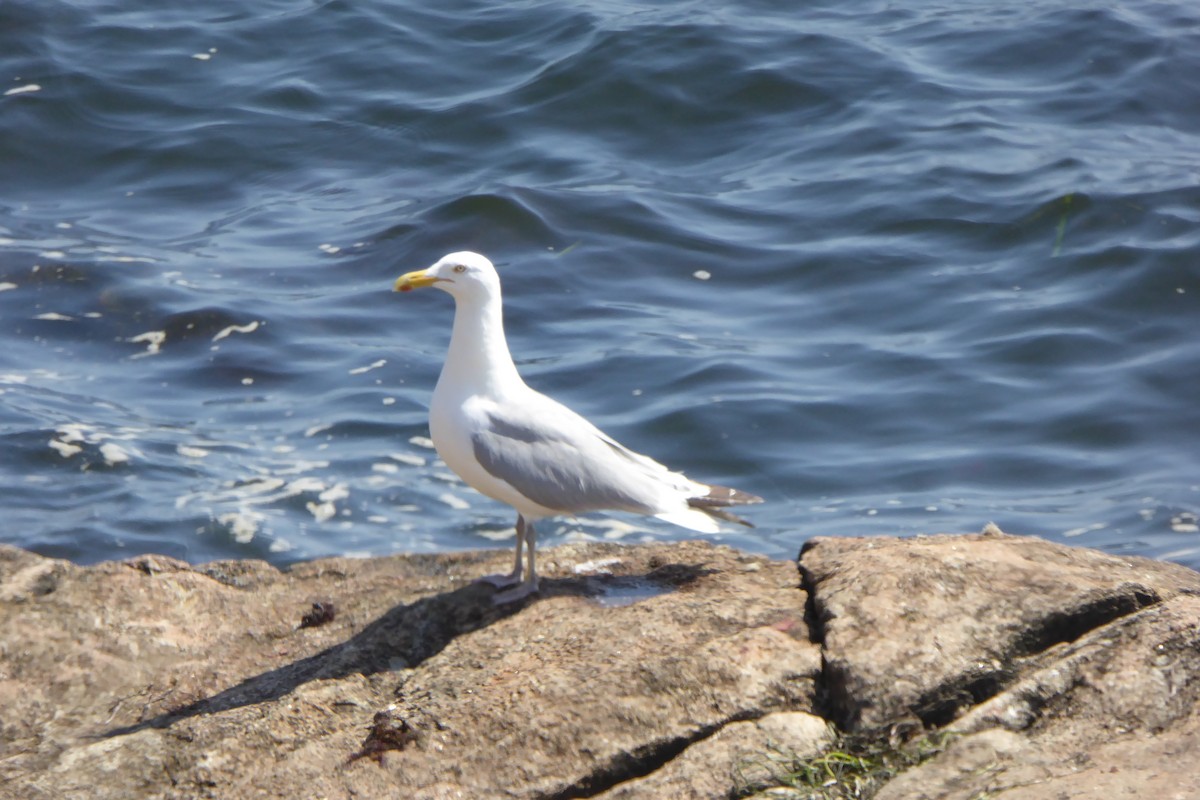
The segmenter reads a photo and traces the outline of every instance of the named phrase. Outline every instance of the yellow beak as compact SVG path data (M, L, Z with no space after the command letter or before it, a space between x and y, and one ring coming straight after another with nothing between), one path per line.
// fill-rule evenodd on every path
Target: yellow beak
M426 270L417 270L403 275L397 279L394 285L394 291L405 292L420 288L425 288L433 285L440 279L426 275Z

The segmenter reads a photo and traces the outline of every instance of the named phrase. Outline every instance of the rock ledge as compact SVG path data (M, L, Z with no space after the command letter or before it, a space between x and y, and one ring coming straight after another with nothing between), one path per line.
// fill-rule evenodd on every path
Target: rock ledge
M702 543L639 546L571 545L545 551L543 595L521 606L494 608L473 576L502 570L508 554L498 552L315 561L280 571L262 562L220 562L196 567L157 555L84 567L0 546L0 798L315 797L340 798L727 798L772 785L773 753L813 756L831 740L829 720L848 731L891 733L942 728L955 733L945 752L890 781L880 798L1200 797L1200 713L1200 574L1174 564L1123 558L994 532L968 536L810 540L797 566Z

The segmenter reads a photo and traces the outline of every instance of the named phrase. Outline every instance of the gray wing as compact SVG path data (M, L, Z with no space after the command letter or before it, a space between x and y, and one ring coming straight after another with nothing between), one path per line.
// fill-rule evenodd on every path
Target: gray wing
M648 514L659 513L655 503L662 487L655 484L655 476L638 460L655 463L628 451L570 410L555 404L534 410L523 408L487 412L483 426L471 436L475 456L487 472L511 485L523 495L539 505L565 513L578 513L606 509Z

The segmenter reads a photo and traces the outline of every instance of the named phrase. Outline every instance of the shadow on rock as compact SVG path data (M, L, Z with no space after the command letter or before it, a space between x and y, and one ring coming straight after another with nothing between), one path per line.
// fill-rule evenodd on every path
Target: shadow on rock
M670 564L655 568L639 576L581 576L576 578L542 579L539 597L499 607L490 602L493 592L488 586L472 584L392 608L353 637L316 654L247 679L216 694L129 725L102 732L94 738L102 739L126 735L149 728L166 728L185 718L218 713L282 698L310 681L336 679L356 674L367 676L385 671L414 668L439 652L457 637L476 631L517 613L529 603L555 596L587 596L602 605L623 605L628 587L636 587L637 595L627 602L676 590L712 571L698 565Z

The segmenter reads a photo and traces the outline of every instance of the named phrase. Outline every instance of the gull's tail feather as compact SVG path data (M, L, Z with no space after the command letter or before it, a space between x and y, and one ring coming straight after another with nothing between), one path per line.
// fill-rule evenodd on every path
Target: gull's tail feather
M752 523L725 509L730 506L754 504L763 502L763 498L749 493L727 487L712 485L702 485L706 490L705 494L688 498L687 502L688 506L711 516L750 527L754 527Z

